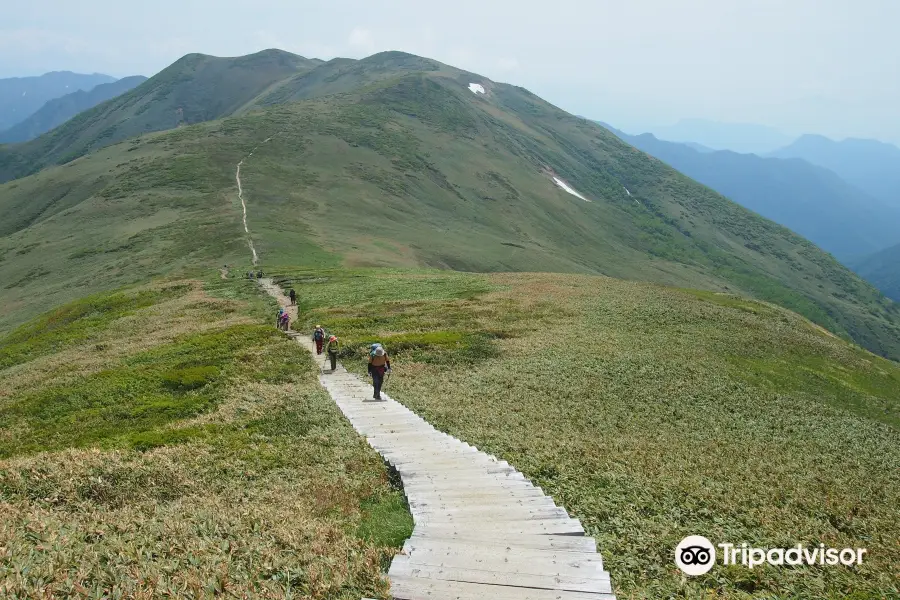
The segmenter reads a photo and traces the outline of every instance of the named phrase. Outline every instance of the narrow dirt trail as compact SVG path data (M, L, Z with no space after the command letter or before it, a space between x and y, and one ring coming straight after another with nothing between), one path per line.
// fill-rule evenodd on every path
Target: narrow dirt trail
M258 262L258 256L254 246L247 222L247 209L246 202L243 196L243 192L242 183L240 177L241 166L245 163L243 158L237 165L236 174L236 180L238 188L238 196L241 202L243 213L243 224L244 230L247 236L247 242L252 254L252 264L255 266ZM252 157L252 151L250 155Z
M248 155L237 164L236 169L236 182L238 189L238 196L241 202L242 210L243 227L247 238L248 245L252 254L252 263L255 267L258 263L258 257L248 225L247 216L247 205L243 193L243 188L241 178L241 168L244 164L260 146L270 141L273 138L270 136L254 147Z
M335 371L322 372L320 381L357 432L399 472L414 520L414 531L390 566L391 597L400 600L615 600L610 579L593 539L585 536L582 525L510 464L438 430L409 409L382 393L383 402L371 399L372 387L338 365ZM265 278L258 282L295 320L298 310L271 279ZM291 331L288 335L314 355L316 351L309 336Z

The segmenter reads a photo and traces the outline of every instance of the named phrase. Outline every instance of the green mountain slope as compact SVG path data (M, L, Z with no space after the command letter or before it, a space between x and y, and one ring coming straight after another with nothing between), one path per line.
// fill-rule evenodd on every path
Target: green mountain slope
M881 354L900 358L900 309L806 240L720 196L625 143L601 127L568 114L524 90L441 65L439 70L397 69L398 77L364 77L377 82L343 93L283 104L231 118L135 139L0 187L1 208L12 217L0 242L0 277L6 284L0 324L14 322L33 311L36 292L76 296L85 289L140 280L152 275L248 260L234 173L239 160L251 236L265 267L281 265L422 265L473 271L530 270L594 273L716 290L738 291L781 304ZM373 71L423 59L387 52L365 60ZM587 200L565 192L553 178L566 182ZM487 94L471 93L469 83L482 84Z
M38 76L0 79L0 131L7 129L22 121L42 107L49 100L63 96L77 90L88 90L98 85L115 81L114 77L97 73L91 74L82 74L62 71L48 73Z
M846 182L833 172L798 159L763 158L753 154L741 154L729 151L700 152L684 144L662 141L650 134L632 136L613 129L614 133L625 141L672 166L688 176L746 207L795 231L844 261L872 253L900 242L900 210L885 204Z
M114 82L101 84L89 90L79 90L61 97L50 100L37 111L26 119L7 130L0 132L0 143L14 143L28 141L64 123L73 117L82 112L132 89L148 78L141 76L134 76L121 79Z
M591 276L525 273L480 274L316 269L282 271L280 281L299 290L304 305L297 331L309 331L318 322L335 331L343 341L343 365L365 378L365 344L378 339L391 351L395 374L390 394L438 428L512 463L580 520L599 545L618 599L831 599L894 598L898 592L894 566L900 563L900 477L900 364L882 360L829 335L786 310L738 297ZM716 568L704 577L685 577L672 564L672 550L684 536L701 532L716 543L750 541L763 548L818 544L869 549L868 561L852 568Z
M175 128L180 125L206 121L229 115L280 80L304 70L315 67L319 62L278 50L267 50L252 55L234 58L221 58L198 54L188 55L132 90L79 115L62 126L28 143L13 147L0 154L0 181L5 181L31 173L50 165L65 163L99 148L145 133Z
M299 74L287 80L281 85L258 98L255 103L256 106L266 106L289 103L312 98L355 91L367 85L386 80L394 79L403 74L422 73L440 74L451 77L462 77L466 72L430 59L400 52L385 52L359 60L336 58L313 70ZM468 76L479 77L469 72Z
M859 274L878 288L888 297L900 302L900 244L852 262L850 266Z

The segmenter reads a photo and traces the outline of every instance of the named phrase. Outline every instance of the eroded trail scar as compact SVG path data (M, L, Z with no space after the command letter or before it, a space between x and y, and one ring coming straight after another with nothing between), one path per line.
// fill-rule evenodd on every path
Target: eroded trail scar
M240 176L241 168L246 160L250 158L259 146L270 141L273 137L268 137L259 144L243 159L237 164L236 171L236 181L238 189L238 194L242 207L242 215L244 231L247 237L247 242L252 254L252 264L257 266L258 260L258 256L254 246L248 225L247 218L247 206L243 194L243 189Z
M236 180L243 213L243 224L244 230L247 236L247 242L252 254L252 262L254 266L258 263L258 258L247 223L247 208L245 200L243 196L243 190L240 175L241 166L243 165L244 160L242 160L237 164L236 175Z
M614 600L610 579L593 539L585 536L581 524L512 466L432 427L427 421L383 393L384 401L372 401L372 388L339 365L334 372L326 371L319 379L354 428L399 472L415 523L412 536L393 560L388 574L393 599L405 600ZM259 282L295 319L296 308L270 278ZM314 354L314 345L306 334L290 332L295 340Z

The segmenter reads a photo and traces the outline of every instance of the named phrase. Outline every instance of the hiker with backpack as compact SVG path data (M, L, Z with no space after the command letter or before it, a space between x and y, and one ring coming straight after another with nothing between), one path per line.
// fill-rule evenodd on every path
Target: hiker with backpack
M283 307L279 307L276 317L276 321L275 324L276 328L280 329L281 327L282 316L286 313Z
M335 335L331 335L328 340L325 351L330 361L331 369L332 372L336 370L337 356L340 350L339 341Z
M280 321L281 329L286 332L289 331L290 317L289 312L285 311L281 314Z
M369 357L368 366L368 371L373 380L373 385L374 389L373 398L381 401L381 389L385 379L385 375L391 372L389 356L383 347L379 344L373 344Z
M291 306L296 305L296 293L295 291L292 287L289 292L290 302L291 300Z
M316 325L312 338L315 343L316 347L316 351L317 355L321 355L322 353L323 344L325 339L325 331L320 325Z

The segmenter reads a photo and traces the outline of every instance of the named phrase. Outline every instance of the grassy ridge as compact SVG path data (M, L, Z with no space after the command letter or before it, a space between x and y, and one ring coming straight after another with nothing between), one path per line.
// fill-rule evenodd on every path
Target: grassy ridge
M272 306L253 285L226 279L206 282L182 281L98 296L60 308L23 327L0 342L0 350L17 347L15 363L0 372L0 595L14 597L137 597L226 595L238 597L385 598L386 585L379 574L413 526L401 493L392 486L382 461L353 431L318 384L308 354L266 325Z
M604 278L560 275L441 275L421 272L289 273L283 274L284 285L294 285L302 301L301 330L319 322L343 338L346 366L363 373L363 345L371 339L386 340L395 371L387 391L441 429L513 463L577 517L595 538L621 598L882 598L899 594L894 568L900 559L895 541L900 535L900 366L852 346L782 308L723 294L671 289ZM702 534L717 542L747 543L762 547L787 547L797 544L868 548L868 562L857 568L716 568L704 577L684 579L672 561L673 547L688 534Z
M472 75L446 67L395 65L391 54L367 59L372 77L359 73L360 65L336 68L334 84L351 85L352 91L274 107L229 119L136 139L0 187L0 196L10 215L7 235L0 239L0 276L7 281L0 323L16 323L33 308L30 297L49 286L73 298L98 285L113 287L155 275L247 261L234 175L240 159L251 232L265 265L344 266L427 266L468 271L543 271L593 273L722 291L738 291L794 309L835 333L886 356L900 356L900 309L807 241L747 211L632 148L598 126L568 115L519 88L492 83L489 96L475 96L465 88ZM546 173L552 170L592 200L586 203L558 189Z
M198 54L188 54L134 89L78 114L60 126L34 140L11 147L8 154L0 152L0 181L7 181L33 173L48 166L67 163L93 151L139 135L228 116L279 81L316 66L319 62L278 50L265 50L254 54L230 59Z

